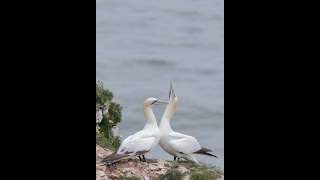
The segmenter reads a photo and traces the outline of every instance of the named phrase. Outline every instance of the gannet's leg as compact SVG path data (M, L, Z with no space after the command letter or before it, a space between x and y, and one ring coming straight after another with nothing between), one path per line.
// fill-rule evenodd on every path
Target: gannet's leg
M142 156L138 156L140 160L140 162L147 162L144 155L140 155Z
M181 159L178 157L174 156L174 161L178 161L177 162Z
M144 162L147 162L144 155L142 155Z

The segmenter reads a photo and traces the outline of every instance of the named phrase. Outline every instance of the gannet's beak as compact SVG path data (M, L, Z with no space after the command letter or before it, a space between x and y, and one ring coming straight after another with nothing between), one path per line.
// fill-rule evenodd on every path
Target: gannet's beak
M170 82L170 86L169 95L169 100L172 94L172 90L173 91L171 80Z
M174 92L171 81L170 82L170 87L169 98L169 102L171 98L172 102L173 100L176 96L176 94Z
M160 100L158 100L153 104L156 105L169 104L168 102Z

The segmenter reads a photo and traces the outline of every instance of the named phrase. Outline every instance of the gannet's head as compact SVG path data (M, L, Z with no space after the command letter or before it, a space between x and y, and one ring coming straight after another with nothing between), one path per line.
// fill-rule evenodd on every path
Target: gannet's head
M170 103L160 100L159 100L155 98L150 97L152 98L147 98L144 102L144 108L155 105L169 104Z

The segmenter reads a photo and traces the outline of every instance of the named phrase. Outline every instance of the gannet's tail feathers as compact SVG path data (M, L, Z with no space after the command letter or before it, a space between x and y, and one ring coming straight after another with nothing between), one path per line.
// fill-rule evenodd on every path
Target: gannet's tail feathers
M217 158L217 156L209 153L207 152L211 152L213 151L207 148L202 147L201 149L193 153L197 154L201 154L215 157Z
M127 154L117 154L115 151L114 153L106 157L101 161L103 162L107 162L105 163L110 164L116 161L118 161L124 158L130 156Z
M127 152L123 154L117 154L117 152L115 152L108 156L104 158L103 158L102 162L105 162L107 164L111 164L122 159L134 156L138 156L143 155L148 152L150 151L138 151L135 153L131 152Z

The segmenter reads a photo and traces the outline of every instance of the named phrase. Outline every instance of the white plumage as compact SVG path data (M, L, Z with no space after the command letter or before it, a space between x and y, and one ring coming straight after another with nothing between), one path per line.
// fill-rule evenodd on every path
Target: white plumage
M161 134L161 138L159 144L166 152L175 157L174 158L174 159L178 158L183 158L199 164L197 160L194 155L196 154L200 154L212 156L217 157L207 152L212 152L212 150L202 147L201 147L196 138L195 138L191 136L180 133L173 131L170 125L170 121L176 109L177 103L178 103L178 99L172 88L172 84L170 82L169 102L170 102L167 106L161 120L159 127Z
M152 106L154 105L161 104L167 104L169 103L153 98L149 98L144 101L143 107L144 115L146 120L146 124L142 130L130 136L129 136L124 140L122 142L119 148L116 152L105 158L104 159L103 161L108 163L108 164L121 160L121 159L136 156L142 156L146 153L150 151L159 143L160 139L160 131L157 125L157 122L152 110Z

